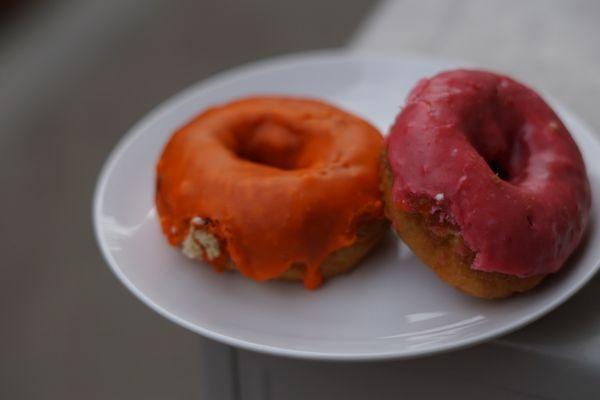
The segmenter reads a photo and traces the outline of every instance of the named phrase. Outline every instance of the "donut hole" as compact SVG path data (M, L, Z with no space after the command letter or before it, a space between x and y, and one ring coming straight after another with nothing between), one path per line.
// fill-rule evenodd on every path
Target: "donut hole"
M492 172L501 179L507 181L509 181L511 177L504 167L499 163L495 161L491 160L485 160L492 171Z
M233 146L228 146L239 158L253 163L283 170L296 170L312 168L323 163L332 152L334 144L333 136L329 130L323 130L305 126L295 121L287 121L269 117L256 121L240 124L233 129Z
M502 180L515 184L524 179L529 158L530 152L524 137L524 123L520 115L513 109L502 103L501 99L496 99L483 108L473 112L472 117L466 121L464 128L467 138L473 147L486 162L492 173Z
M264 120L238 127L234 132L236 143L236 153L238 157L251 162L284 170L291 170L303 168L302 156L305 152L306 142L303 138L301 133L291 127L284 124L278 121L270 120Z

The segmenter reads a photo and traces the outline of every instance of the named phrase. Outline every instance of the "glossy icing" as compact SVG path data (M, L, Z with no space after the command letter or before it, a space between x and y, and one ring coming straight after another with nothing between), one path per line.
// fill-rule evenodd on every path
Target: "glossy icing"
M335 250L353 244L356 239L356 225L364 219L383 217L378 181L378 157L383 138L376 129L361 119L319 101L292 98L258 97L241 100L208 110L174 133L165 148L157 166L156 204L163 230L172 245L181 245L188 233L191 221L201 221L201 228L218 238L224 255L212 260L205 260L220 268L229 256L243 275L260 281L278 277L294 263L305 265L305 285L310 288L318 286L321 280L318 268L322 261Z
M398 207L414 211L423 198L432 199L436 204L431 211L447 222L457 227L465 242L476 253L472 269L515 275L523 277L556 272L580 242L586 226L591 200L590 188L581 154L566 128L554 112L534 91L507 77L483 71L456 70L442 73L419 82L409 95L405 106L397 117L386 143L389 162L394 176L393 199Z

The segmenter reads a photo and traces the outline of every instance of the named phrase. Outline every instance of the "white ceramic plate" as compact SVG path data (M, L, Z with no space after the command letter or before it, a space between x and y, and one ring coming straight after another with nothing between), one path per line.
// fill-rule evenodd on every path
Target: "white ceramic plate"
M189 260L167 244L160 231L153 203L154 187L154 167L163 145L173 131L207 106L250 94L279 93L321 98L364 117L385 132L403 103L407 92L420 78L457 65L453 63L413 57L374 57L321 52L280 58L239 68L194 86L161 105L130 130L108 159L98 182L93 213L97 239L104 256L116 275L140 300L165 317L195 332L231 345L269 353L303 358L356 360L413 357L471 345L506 333L533 321L565 301L593 276L600 261L600 231L593 219L585 242L563 271L547 280L533 292L502 301L485 301L465 296L443 283L392 235L353 273L333 280L317 291L307 291L299 284L276 282L258 284L235 273L217 274L207 267ZM600 198L600 147L590 130L566 109L554 105L584 153L596 199ZM594 201L593 215L598 215L600 202Z

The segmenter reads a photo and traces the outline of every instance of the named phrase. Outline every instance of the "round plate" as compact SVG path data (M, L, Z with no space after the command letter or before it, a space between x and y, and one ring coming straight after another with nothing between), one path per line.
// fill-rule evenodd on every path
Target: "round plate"
M507 333L536 319L565 301L593 276L598 267L600 256L600 233L597 224L591 223L585 241L563 270L529 293L500 301L485 301L463 295L442 282L391 234L355 272L332 280L316 291L307 291L301 285L281 282L256 283L236 273L217 274L209 267L187 259L176 249L168 245L160 230L153 201L155 164L164 145L173 131L209 106L252 94L284 94L321 98L363 117L385 132L402 105L409 90L421 78L458 65L454 63L414 57L377 57L321 52L285 57L241 67L189 88L157 108L129 131L106 162L97 186L93 213L96 236L104 256L115 274L132 293L157 312L176 323L202 335L228 344L262 352L302 358L357 360L412 357L467 346ZM553 103L583 151L596 199L600 198L600 146L589 129L567 110ZM595 201L592 215L598 215L599 203Z

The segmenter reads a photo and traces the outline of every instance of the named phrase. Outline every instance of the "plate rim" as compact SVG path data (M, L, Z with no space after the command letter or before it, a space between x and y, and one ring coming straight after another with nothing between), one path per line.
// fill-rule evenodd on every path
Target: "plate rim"
M310 360L355 362L410 359L435 355L470 347L513 332L537 320L563 304L591 280L600 268L600 260L582 276L580 280L534 312L524 316L505 326L474 337L464 338L450 344L439 344L424 348L400 351L350 353L300 350L258 343L227 335L196 325L166 310L147 296L125 275L112 255L101 228L101 212L104 201L104 195L110 176L118 161L137 138L141 136L148 126L192 98L195 92L219 84L229 84L231 80L260 71L285 68L297 63L331 61L394 61L410 59L424 62L446 64L450 63L473 67L472 63L445 58L407 53L383 54L359 54L346 50L334 49L325 49L286 54L242 64L215 74L206 79L196 82L172 95L152 108L126 131L113 147L103 164L97 177L92 202L92 222L95 239L105 262L116 277L135 297L152 310L168 320L199 335L235 347L270 355ZM587 132L595 132L580 117L542 90L543 95L553 106L558 108ZM600 139L595 135L585 136L600 148Z

